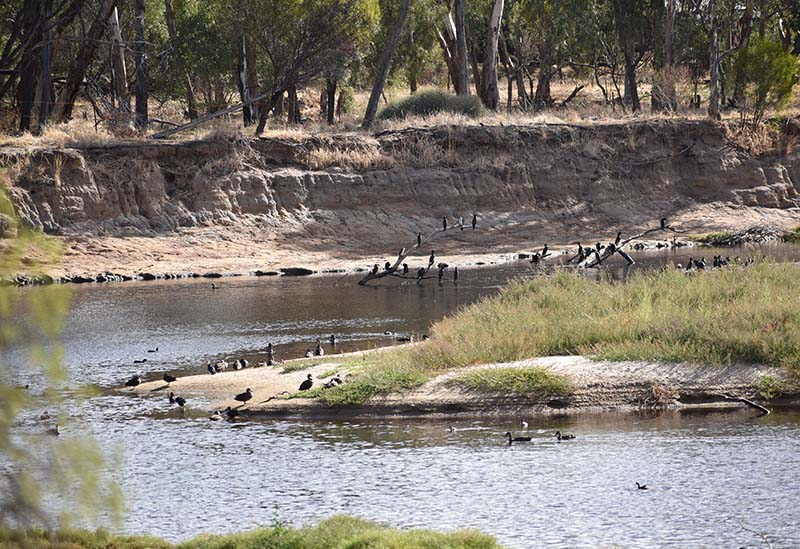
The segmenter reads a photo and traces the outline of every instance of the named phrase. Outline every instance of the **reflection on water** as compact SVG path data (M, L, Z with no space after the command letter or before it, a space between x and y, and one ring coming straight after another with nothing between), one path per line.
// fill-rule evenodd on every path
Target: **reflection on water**
M156 534L176 541L203 532L228 532L269 524L275 516L301 524L343 512L400 526L445 529L471 526L493 534L510 547L598 547L717 547L757 546L763 540L749 530L768 533L775 547L800 547L796 516L800 438L800 414L776 414L754 421L750 412L711 415L591 416L567 424L567 420L510 417L454 423L455 433L448 432L449 423L423 420L211 422L201 413L170 407L161 393L152 399L107 394L84 401L69 401L68 414L86 424L109 454L123 447L124 463L111 471L121 482L129 503L125 532ZM62 341L72 382L115 386L135 373L159 378L162 372L204 372L203 364L212 357L239 356L257 360L271 341L282 358L297 357L318 338L336 333L343 351L387 344L394 339L383 332L423 334L436 320L502 287L509 279L536 276L529 263L516 263L462 271L460 285L405 284L393 279L375 287L358 287L358 277L261 278L222 279L214 292L207 281L175 281L77 286ZM684 261L698 249L682 249L677 252L636 253L637 269ZM6 367L0 375L22 385L37 382L18 367L25 361L22 351L13 349L0 356ZM533 442L508 447L503 432L520 430L520 419L528 419ZM777 246L764 249L781 260L797 260L797 247ZM559 445L552 435L557 428L575 430L579 439ZM19 426L23 430L39 430L38 413L30 412ZM632 271L616 261L603 268L620 279ZM637 480L652 487L646 493L635 490ZM702 249L707 259L719 251Z

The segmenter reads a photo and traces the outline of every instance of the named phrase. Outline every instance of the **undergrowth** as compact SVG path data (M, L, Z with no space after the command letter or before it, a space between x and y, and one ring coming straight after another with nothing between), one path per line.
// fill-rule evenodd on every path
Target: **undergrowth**
M567 395L573 390L567 380L561 376L552 373L542 367L526 367L522 368L508 367L497 367L495 368L483 368L470 370L451 379L450 384L476 390L495 392L511 392L526 396L557 395Z

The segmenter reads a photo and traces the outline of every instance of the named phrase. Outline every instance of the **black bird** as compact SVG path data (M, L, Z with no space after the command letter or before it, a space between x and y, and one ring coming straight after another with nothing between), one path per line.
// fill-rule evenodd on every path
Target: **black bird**
M378 264L374 264L371 272L372 272L373 275L377 274L377 273L379 269Z
M447 218L445 215L442 220L442 222L443 230L446 231L447 229Z
M273 350L273 345L270 341L270 343L268 343L266 352L268 356L270 359L272 358L274 353Z
M306 391L310 389L313 385L313 383L312 374L308 374L307 379L302 382L299 387L299 391Z
M530 263L534 264L538 264L540 260L540 256L538 252L536 252L532 254L532 255Z
M473 230L475 230L477 222L477 215L475 214L473 214L471 224Z
M532 440L532 437L513 437L511 433L507 431L504 435L508 437L508 445L511 446L513 442L528 442Z
M404 275L408 274L409 270L409 268L407 264L405 263L402 264L403 271L402 271Z
M563 434L559 431L556 431L555 435L558 440L558 441L567 440L571 440L576 438L574 434Z
M621 231L618 231L614 244L616 246L618 246L621 240L621 235L622 235Z
M138 359L133 361L134 364L142 364L148 361L146 360L148 359L142 359L138 360Z
M168 385L172 382L176 381L177 379L176 377L168 373L165 373L162 378Z
M645 485L639 484L637 481L636 483L637 489L642 490L647 490L648 488L646 484Z
M230 419L232 419L239 416L240 412L237 410L230 407L227 407L225 411L226 416Z
M453 281L455 285L458 285L459 279L459 277L458 266L454 267L453 277Z
M340 378L338 374L337 375L333 377L322 386L325 388L332 388L343 383L342 379Z
M211 287L213 291L214 290L218 289L218 287L215 283L211 283Z
M601 251L602 251L603 247L600 242L597 242L595 246L595 247L598 252Z
M444 272L444 268L443 267L439 267L438 274L438 281L440 285L442 284L442 280Z
M391 264L388 260L384 265L384 270L388 270L387 271L391 268Z
M330 345L335 347L337 343L337 339L335 335L332 334L329 338Z
M314 352L310 349L307 349L304 356L306 357L304 358L309 358L314 356L313 353Z
M314 356L323 356L324 354L324 350L321 345L321 343L319 339L317 339L317 343L316 347L314 351Z
M207 367L208 372L212 375L214 375L217 373L216 370L212 364L213 363L209 363Z
M185 407L186 401L183 397L175 397L173 392L170 392L169 397L169 402L172 404L177 404L181 407Z
M147 353L154 353L159 351L159 347L154 348L156 349L148 349Z
M419 267L417 271L417 279L421 281L425 273L426 272L424 267Z
M429 261L428 268L429 268L434 264L435 258L435 250L432 250L430 255L429 257Z
M667 228L667 218L661 218L660 223L660 228L663 230Z
M706 266L705 262L704 257L700 259L702 260L694 260L694 267L699 270L704 270Z
M595 251L594 253L595 259L597 264L600 264L602 261L601 257L598 251Z
M417 238L417 246L418 248L421 247L421 233L418 233Z
M248 401L253 398L252 390L248 387L245 392L238 394L234 397L235 400L243 403L243 406Z
M545 244L541 253L541 257L544 258L547 254L548 250L548 246L549 245Z
M690 257L684 270L686 271L690 271L693 267L694 266L692 257Z
M130 379L126 381L125 385L132 388L138 386L142 381L140 377L141 376L135 375L130 378Z

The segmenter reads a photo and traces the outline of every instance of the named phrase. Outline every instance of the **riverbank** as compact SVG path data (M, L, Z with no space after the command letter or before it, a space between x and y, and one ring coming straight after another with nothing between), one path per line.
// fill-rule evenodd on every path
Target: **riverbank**
M638 274L622 282L589 279L570 272L511 284L495 296L481 300L431 327L431 340L410 345L353 354L295 360L279 368L261 368L181 378L169 388L184 396L198 397L214 409L240 406L232 397L250 387L255 397L241 410L251 414L276 415L466 414L563 413L617 409L661 408L738 402L738 398L797 404L800 337L800 265L759 262L753 265L690 272L671 270ZM166 389L164 382L149 382L134 389L143 395ZM310 374L316 381L311 391L298 393L299 384ZM326 389L323 385L337 375L345 382Z
M282 524L241 533L224 535L204 534L182 543L173 544L153 536L117 536L104 531L93 532L82 530L57 532L53 535L43 531L0 530L0 549L95 549L112 547L120 549L259 549L266 547L273 549L296 548L333 549L343 547L401 547L415 549L435 547L447 547L453 549L493 549L501 547L492 537L473 530L463 530L447 533L439 533L421 529L403 530L386 527L373 522L338 514L314 526L295 528Z
M9 192L23 223L56 236L65 246L64 264L56 269L27 257L31 271L44 269L49 275L92 278L109 273L117 277L209 275L279 271L290 267L316 271L354 271L392 260L400 247L412 245L418 233L428 234L440 227L444 216L452 226L478 212L477 230L453 230L429 243L443 262L462 266L503 261L548 245L552 249L579 241L609 240L620 230L626 235L653 227L666 215L672 224L695 234L740 230L759 224L787 231L800 226L800 151L782 146L756 155L738 144L725 125L707 121L671 119L642 121L482 126L442 126L388 130L372 136L357 134L275 138L244 141L199 141L180 143L134 143L56 148L0 148L0 162ZM409 259L411 268L427 259L428 247ZM785 124L782 131L794 132L796 124Z

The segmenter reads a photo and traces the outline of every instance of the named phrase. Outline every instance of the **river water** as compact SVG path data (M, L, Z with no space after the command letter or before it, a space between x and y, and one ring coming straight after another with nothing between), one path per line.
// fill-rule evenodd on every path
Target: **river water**
M433 321L498 289L510 279L536 275L525 262L463 270L459 287L427 281L422 287L393 280L376 287L358 287L354 276L222 279L214 291L207 281L172 281L76 286L62 339L71 382L97 385L103 389L101 396L67 402L67 413L87 427L110 454L123 449L123 463L108 469L124 489L128 507L122 531L182 540L202 532L230 532L267 525L276 518L302 524L342 512L403 527L424 527L442 530L471 526L492 534L508 547L600 547L717 547L760 546L763 532L775 547L800 547L796 508L800 501L800 413L776 413L756 421L748 411L719 414L608 415L540 420L517 417L452 423L429 420L319 421L302 420L211 422L203 410L181 412L159 397L132 398L108 390L135 373L158 379L164 371L201 374L207 361L218 357L259 359L270 341L281 358L297 357L318 338L336 333L343 351L391 344L396 334L425 334ZM30 382L34 394L41 382L24 367L27 357L22 346L3 351L3 380L22 385ZM639 269L685 260L697 250L636 254ZM520 430L520 420L528 419L533 442L508 447L503 432ZM796 247L772 246L763 251L781 260L797 260ZM21 418L20 431L44 429L33 411ZM551 436L556 429L576 431L577 440L560 444ZM620 264L607 267L619 278L630 272ZM647 491L636 490L636 481L650 485ZM63 437L80 432L66 425Z

